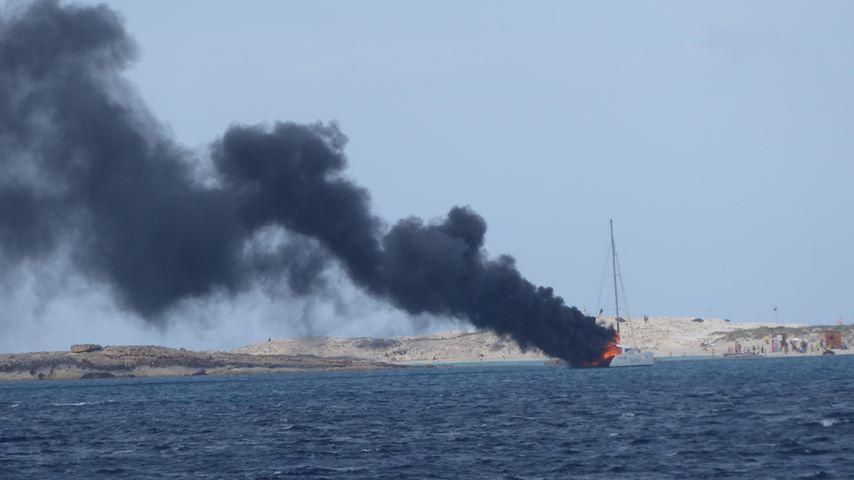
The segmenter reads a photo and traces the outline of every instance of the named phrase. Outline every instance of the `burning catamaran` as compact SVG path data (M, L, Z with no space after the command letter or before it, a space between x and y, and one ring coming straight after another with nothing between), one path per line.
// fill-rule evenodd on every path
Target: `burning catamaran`
M643 351L636 346L634 340L631 346L626 346L621 342L620 331L620 323L628 323L631 333L631 319L629 315L624 320L620 315L620 308L618 283L619 271L613 229L613 220L610 220L610 259L612 271L614 296L615 318L615 328L613 340L607 344L601 355L598 359L576 366L590 368L611 368L637 366L652 366L654 362L653 352ZM599 310L600 316L603 310ZM630 335L633 341L634 336Z

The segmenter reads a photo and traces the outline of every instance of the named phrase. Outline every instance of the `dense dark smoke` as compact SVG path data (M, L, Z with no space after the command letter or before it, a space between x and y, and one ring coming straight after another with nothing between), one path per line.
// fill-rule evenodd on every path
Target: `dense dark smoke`
M270 126L233 126L211 145L215 182L202 183L194 174L192 157L164 133L120 74L135 59L136 49L114 12L105 7L64 6L54 1L39 1L0 17L0 256L7 267L43 260L61 250L69 254L75 270L110 287L120 305L155 323L180 300L244 291L261 280L286 283L295 294L310 295L322 288L321 273L334 261L361 289L412 314L427 313L454 317L514 338L523 348L535 346L551 355L578 362L599 356L612 334L544 288L533 285L519 274L511 257L487 258L483 248L486 221L468 208L453 208L441 223L426 223L416 218L404 219L389 229L371 213L369 193L344 177L346 138L335 125L279 123ZM258 242L269 231L287 231L285 242Z

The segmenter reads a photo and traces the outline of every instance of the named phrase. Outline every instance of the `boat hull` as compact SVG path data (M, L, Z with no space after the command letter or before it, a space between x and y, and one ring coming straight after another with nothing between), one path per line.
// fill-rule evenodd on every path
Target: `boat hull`
M635 367L636 366L652 366L654 363L654 357L652 352L646 351L640 352L625 352L614 357L609 364L609 368Z

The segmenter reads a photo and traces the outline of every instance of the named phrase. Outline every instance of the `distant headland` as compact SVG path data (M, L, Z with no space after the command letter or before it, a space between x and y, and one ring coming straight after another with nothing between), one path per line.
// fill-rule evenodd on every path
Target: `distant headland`
M512 339L484 331L468 332L457 331L429 335L383 338L364 337L358 338L311 337L288 339L270 339L230 351L194 351L153 346L103 346L92 344L72 345L68 351L0 354L0 380L32 380L247 374L342 370L368 370L402 368L408 365L490 361L527 361L550 360L537 349L522 350ZM733 323L723 319L706 319L695 317L653 317L621 324L622 341L653 352L656 358L685 357L723 357L734 352L751 352L768 357L793 357L822 354L830 348L836 355L852 353L847 347L854 342L854 325L815 326L765 323ZM827 332L835 332L839 345L826 345Z
M309 355L253 355L223 352L201 352L153 346L105 346L87 344L73 346L67 352L38 352L0 355L0 380L59 380L128 377L160 377L271 373L330 370L355 370L401 368L388 363L344 358L337 359L321 358Z

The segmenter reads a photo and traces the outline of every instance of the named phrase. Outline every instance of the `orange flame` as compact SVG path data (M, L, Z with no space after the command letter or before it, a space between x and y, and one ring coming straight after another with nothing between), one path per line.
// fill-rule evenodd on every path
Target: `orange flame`
M574 366L581 368L604 368L609 366L614 357L615 357L622 353L622 350L620 346L620 341L619 334L615 329L613 336L612 341L608 342L602 352L599 358L590 361L575 365Z

